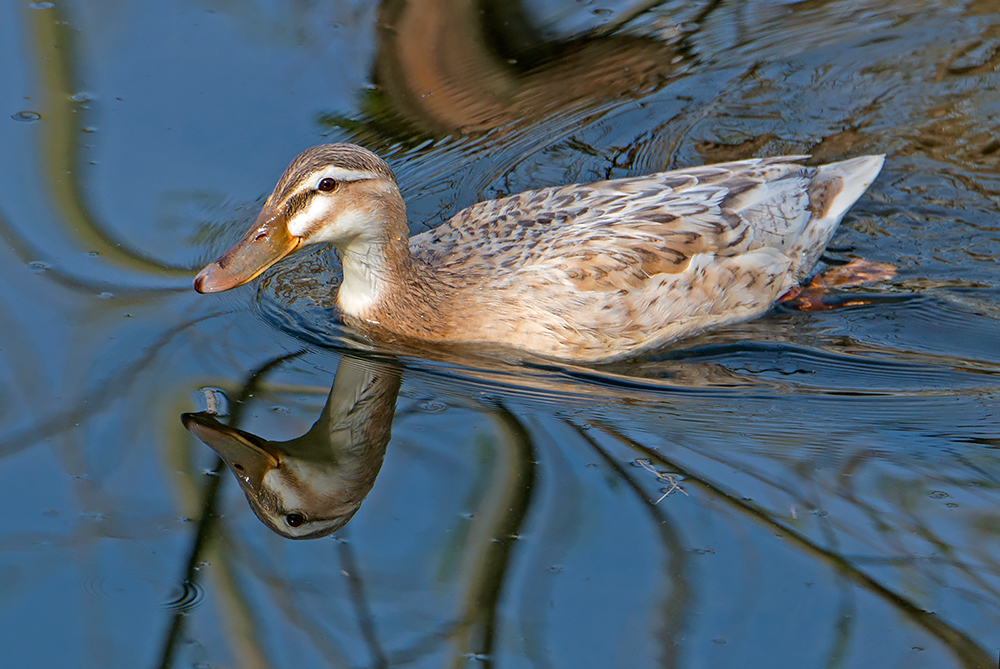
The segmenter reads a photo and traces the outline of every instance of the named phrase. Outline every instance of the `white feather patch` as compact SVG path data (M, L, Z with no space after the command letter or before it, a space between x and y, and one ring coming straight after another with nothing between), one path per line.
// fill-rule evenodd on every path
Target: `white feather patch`
M377 303L380 295L379 277L384 271L379 250L368 242L356 241L347 248L340 251L343 269L343 280L338 293L338 304L345 313L359 318Z
M319 226L320 222L328 218L333 204L329 198L316 196L312 198L307 207L295 215L287 224L289 233L296 237L307 237ZM311 239L308 241L329 241L318 239Z

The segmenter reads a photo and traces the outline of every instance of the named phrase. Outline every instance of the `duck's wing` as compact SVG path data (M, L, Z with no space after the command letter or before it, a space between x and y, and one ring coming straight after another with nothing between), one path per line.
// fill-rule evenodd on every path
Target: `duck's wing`
M759 316L810 270L844 214L877 175L883 158L874 156L817 168L801 165L804 155L715 165L636 178L534 191L469 207L439 228L410 241L416 255L465 288L464 322L471 340L499 341L557 357L592 361L617 359L710 328ZM491 312L489 320L477 318L485 310Z
M843 214L872 181L881 165L881 157L868 157L818 168L801 165L806 156L788 156L712 165L633 178L529 191L502 199L483 202L463 210L441 227L413 238L410 245L418 258L467 280L482 277L491 283L518 279L519 274L553 268L584 290L632 289L655 274L684 272L696 254L730 257L767 248L789 255L793 273L798 279L812 267ZM852 177L860 170L863 178Z

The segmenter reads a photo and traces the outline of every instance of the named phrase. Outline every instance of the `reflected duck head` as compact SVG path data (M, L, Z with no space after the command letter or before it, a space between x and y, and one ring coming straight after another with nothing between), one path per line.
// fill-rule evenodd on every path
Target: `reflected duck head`
M266 201L253 226L232 248L199 272L194 281L194 287L200 294L225 291L249 282L275 263L309 244L330 242L342 249L362 249L390 235L407 240L405 209L395 176L387 164L375 154L359 146L343 143L334 143L312 147L298 155L289 166ZM385 223L402 221L394 226Z
M283 442L273 442L221 423L211 413L183 413L182 418L184 426L219 455L236 478L256 516L273 531L288 539L312 539L325 536L339 529L353 517L364 498L364 494L358 496L336 472L336 463L315 462L292 456L283 446Z

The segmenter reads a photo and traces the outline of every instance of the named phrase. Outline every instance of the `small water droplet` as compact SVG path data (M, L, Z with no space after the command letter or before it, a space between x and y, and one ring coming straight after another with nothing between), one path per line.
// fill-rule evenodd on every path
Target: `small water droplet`
M488 662L490 659L490 655L481 653L466 653L465 656L466 658L483 662Z
M71 96L71 100L82 103L89 102L95 99L92 94L85 92L79 92Z
M88 252L87 255L89 257L96 257L100 255L99 253L95 251L90 251L92 252Z
M418 405L420 410L427 413L439 413L444 411L448 408L444 403L429 400L422 402Z
M943 499L951 496L946 492L938 490L928 492L927 496L933 499Z
M630 463L633 467L644 468L651 465L651 460L644 458L639 458L634 460Z
M28 267L33 270L39 272L45 271L49 269L49 265L44 262L40 261L33 261L28 263Z
M271 412L281 414L286 414L290 413L290 409L284 406L276 405L271 408Z
M114 294L110 292L103 292L98 295L99 298L104 299L110 299L114 297Z
M41 119L41 115L40 113L28 110L24 110L14 113L11 118L16 121L30 123L34 123Z
M39 2L34 2L29 4L29 8L39 10L49 9L54 7L54 2L41 1Z
M88 127L83 127L82 130L85 133L95 133L99 130L96 127L92 126L86 126Z
M712 640L712 642L716 644L723 645L727 643L727 640L723 637L718 637Z
M379 89L378 85L372 82L369 82L364 85L365 90L374 91L380 90Z
M474 514L472 513L460 513L459 516L465 519L470 519L474 518Z
M218 472L215 471L211 469L205 469L201 471L203 472L202 473L207 476L218 476Z
M197 392L195 398L196 405L200 406L201 410L214 415L223 416L229 415L229 409L228 398L224 390L212 387L202 387Z
M614 13L612 9L606 8L600 8L592 10L592 14L596 16L602 16L600 17L610 16Z
M949 502L945 505L949 508L958 508L960 505L957 503L951 502Z

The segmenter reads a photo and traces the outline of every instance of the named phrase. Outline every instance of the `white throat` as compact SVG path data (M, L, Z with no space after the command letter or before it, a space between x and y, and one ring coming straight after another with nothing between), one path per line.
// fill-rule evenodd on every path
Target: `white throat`
M343 269L343 280L338 293L337 303L346 315L364 319L365 314L378 303L384 290L384 279L386 271L385 260L379 245L369 241L355 240L342 249L338 247Z

